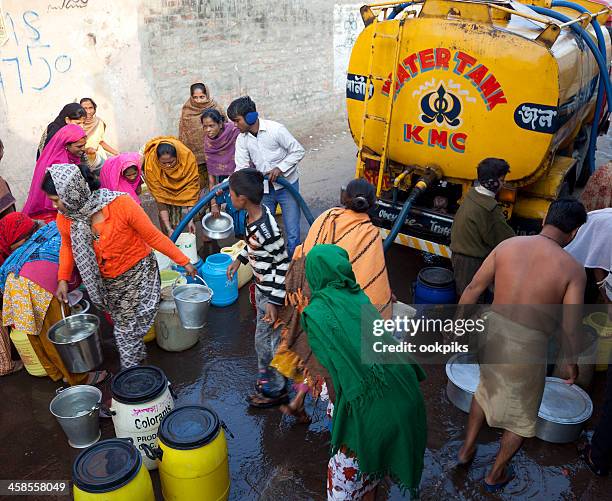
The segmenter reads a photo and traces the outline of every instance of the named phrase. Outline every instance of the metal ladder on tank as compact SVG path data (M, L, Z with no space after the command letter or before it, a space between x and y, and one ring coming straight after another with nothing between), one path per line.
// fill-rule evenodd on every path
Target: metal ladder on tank
M382 33L378 31L381 22L378 17L373 20L373 30L364 101L362 126L360 135L357 165L357 171L358 177L362 177L365 169L365 158L379 161L379 170L376 194L380 196L382 189L384 171L387 163L391 121L392 116L395 91L400 55L400 48L406 17L401 18L396 24L397 26L395 34ZM375 56L377 39L388 39L395 40L395 51L393 62L390 88L385 116L371 115L368 110L370 101L369 95L370 87L374 85L374 81L386 82L389 76L373 75L372 73ZM371 120L384 123L384 132L380 155L363 152L367 123Z

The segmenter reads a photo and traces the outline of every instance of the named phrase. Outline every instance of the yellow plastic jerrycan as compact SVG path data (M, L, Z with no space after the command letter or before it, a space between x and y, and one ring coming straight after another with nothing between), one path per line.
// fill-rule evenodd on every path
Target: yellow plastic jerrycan
M598 335L598 341L597 362L594 370L600 372L608 370L608 364L612 362L612 323L608 318L608 314L605 312L593 312L584 319L584 323L595 329Z
M25 332L19 330L13 329L10 334L10 337L15 346L28 373L33 376L42 377L47 376L47 372L40 362Z
M153 486L149 472L143 464L142 456L133 444L130 439L120 439L116 438L102 441L88 448L77 457L73 466L73 493L75 501L155 501Z
M154 323L145 335L143 339L145 343L147 343L152 341L156 339L156 335L155 326Z
M150 459L157 458L163 496L165 501L191 501L199 499L210 501L225 501L229 498L230 482L227 444L224 431L225 426L214 411L202 406L190 405L175 409L164 417L158 432L158 447L154 449L146 446L145 451Z
M250 264L241 264L238 270L238 287L241 288L253 278L253 272ZM246 243L244 240L240 240L230 247L226 247L221 249L221 253L229 254L234 261L246 245Z

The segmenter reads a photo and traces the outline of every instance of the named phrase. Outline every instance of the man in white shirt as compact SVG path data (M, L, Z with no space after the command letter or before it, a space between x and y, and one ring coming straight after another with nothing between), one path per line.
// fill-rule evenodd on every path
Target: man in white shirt
M259 118L255 103L247 95L233 101L228 108L227 113L241 133L236 140L235 157L236 171L253 166L270 179L265 182L263 203L274 214L279 203L281 207L288 252L290 259L295 249L300 243L300 208L298 203L290 193L275 181L280 177L284 177L299 192L299 179L298 164L305 154L304 148L300 144L283 125L277 122Z

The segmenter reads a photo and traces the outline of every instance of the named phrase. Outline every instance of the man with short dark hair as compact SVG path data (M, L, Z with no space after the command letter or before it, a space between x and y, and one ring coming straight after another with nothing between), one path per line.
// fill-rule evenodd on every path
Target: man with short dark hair
M233 101L228 108L227 113L241 133L236 140L235 155L236 170L248 168L252 165L260 172L268 177L269 181L265 181L263 204L269 208L273 215L276 211L277 205L281 205L284 228L286 235L289 258L300 243L300 208L298 202L279 184L274 181L283 176L299 193L299 179L298 164L304 156L304 149L282 124L269 120L265 120L259 117L254 101L247 95Z
M579 374L575 360L576 346L574 336L581 316L575 305L583 304L586 276L583 266L563 249L575 236L580 226L586 222L587 215L583 205L575 199L562 199L552 202L539 235L514 237L501 242L486 259L461 297L459 304L474 304L489 285L495 283L494 305L486 314L486 329L478 356L480 367L480 382L472 400L465 441L458 455L458 464L468 464L475 455L477 434L486 420L489 426L505 429L494 465L483 481L486 490L493 492L502 488L515 476L509 463L526 438L535 436L536 423L545 385L548 340L551 330L561 331L562 360L568 377L567 383L572 384ZM548 305L563 305L562 326L558 329L553 320L558 314L558 310L551 312Z
M501 159L493 158L486 158L477 166L478 185L469 190L455 216L451 230L451 239L452 263L455 276L457 294L459 298L489 253L502 241L515 235L513 230L508 224L497 202L496 197L503 185L504 180L509 171L509 166L507 162ZM479 302L484 302L482 297Z

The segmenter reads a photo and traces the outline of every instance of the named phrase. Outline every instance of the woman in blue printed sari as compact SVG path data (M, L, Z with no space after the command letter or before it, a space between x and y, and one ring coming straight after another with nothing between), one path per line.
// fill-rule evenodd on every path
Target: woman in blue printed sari
M83 384L96 384L104 380L107 375L105 371L81 374L73 374L68 371L54 346L47 338L46 333L51 326L62 318L62 305L54 296L57 285L61 239L55 221L41 227L23 213L16 212L0 220L0 253L5 260L0 269L0 290L3 299L2 312L2 324L26 333L33 348L50 378L55 381L62 380L72 385ZM73 279L72 285L77 286L77 279Z

